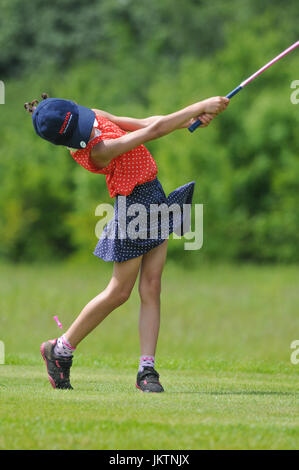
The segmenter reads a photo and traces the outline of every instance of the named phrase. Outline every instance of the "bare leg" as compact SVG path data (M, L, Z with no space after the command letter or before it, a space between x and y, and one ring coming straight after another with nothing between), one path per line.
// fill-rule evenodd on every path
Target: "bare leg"
M161 280L162 273L166 258L167 250L167 239L165 242L144 255L142 261L140 271L139 292L141 300L139 323L139 328L141 355L147 355L154 356L155 354L159 331L160 323L160 302Z
M141 262L142 256L120 263L114 263L113 275L106 289L99 294L86 305L77 318L70 327L66 333L66 337L72 346L75 347L98 325L105 319L108 314L125 302L129 298L131 291L134 286L137 277Z

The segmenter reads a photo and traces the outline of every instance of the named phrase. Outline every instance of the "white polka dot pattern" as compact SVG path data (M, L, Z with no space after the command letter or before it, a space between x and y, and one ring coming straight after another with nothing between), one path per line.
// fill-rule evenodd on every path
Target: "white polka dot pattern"
M130 151L113 158L109 164L105 168L99 169L94 165L90 157L90 152L93 146L99 142L106 139L116 139L126 134L126 132L106 118L102 116L94 110L96 115L96 119L98 123L98 128L101 132L100 136L96 137L89 142L86 148L75 151L70 150L72 157L84 168L92 172L106 175L106 181L110 196L114 198L117 194L124 195L129 195L133 190L135 186L151 181L157 176L157 166L155 161L150 153L143 144Z
M122 262L142 255L164 242L165 239L161 231L161 219L159 218L159 224L158 237L154 239L148 238L139 238L133 239L127 236L123 239L117 236L118 234L117 228L119 219L118 206L118 197L117 195L114 208L114 217L105 227L95 249L94 254L105 261L111 261ZM147 230L150 235L150 218L149 216L151 204L159 204L166 203L169 207L173 204L177 204L182 208L184 204L191 204L192 200L195 182L191 182L184 185L171 192L167 198L161 184L156 177L154 180L141 185L136 186L131 194L126 197L126 213L129 206L136 203L141 204L146 208L148 225ZM170 215L169 222L169 234L171 234L175 228L173 223L173 219ZM126 223L127 227L133 217L126 217ZM113 233L113 238L107 236ZM183 216L180 221L183 222Z

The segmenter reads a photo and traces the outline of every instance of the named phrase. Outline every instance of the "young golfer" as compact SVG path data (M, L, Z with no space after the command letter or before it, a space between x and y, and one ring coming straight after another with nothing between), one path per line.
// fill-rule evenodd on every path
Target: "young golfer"
M216 115L225 110L230 100L224 97L213 97L193 104L172 114L141 119L116 116L101 110L85 108L69 100L50 98L44 93L39 104L37 100L25 104L25 108L32 114L33 124L36 134L54 144L68 147L73 158L84 168L92 172L106 175L106 180L110 196L115 199L114 214L113 220L106 225L95 249L94 254L105 261L114 261L112 277L106 288L89 302L66 332L60 338L44 342L41 346L41 353L45 361L50 382L54 388L71 389L70 378L70 370L74 351L79 343L115 309L125 302L129 297L139 273L140 313L139 322L140 348L141 355L137 377L136 387L144 392L163 392L163 388L159 381L159 375L155 368L155 355L160 322L160 298L161 278L167 252L167 237L175 229L174 217L168 217L168 233L166 238L163 228L163 219L161 215L157 218L156 237L152 236L150 223L153 204L180 205L191 204L194 187L194 181L176 189L167 198L157 177L157 166L152 156L143 144L168 134L176 130L190 126L199 117L203 128L207 126ZM128 214L130 206L141 203L146 210L146 227L142 228L137 238L130 235L128 229L132 216L125 219L125 231L119 220L123 217L121 210ZM121 205L121 196L126 196L125 203Z

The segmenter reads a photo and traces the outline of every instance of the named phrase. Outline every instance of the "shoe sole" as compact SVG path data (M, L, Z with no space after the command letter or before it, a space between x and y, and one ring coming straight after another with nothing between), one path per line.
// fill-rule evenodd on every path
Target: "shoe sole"
M151 394L163 393L164 391L164 390L160 392L156 392L144 391L141 389L141 386L140 388L136 382L135 387L142 393L153 393Z
M47 359L45 355L45 344L47 343L42 343L40 347L40 351L43 358L45 362L47 370L48 378L50 382L50 383L54 389L56 389L56 385L53 378L49 375Z

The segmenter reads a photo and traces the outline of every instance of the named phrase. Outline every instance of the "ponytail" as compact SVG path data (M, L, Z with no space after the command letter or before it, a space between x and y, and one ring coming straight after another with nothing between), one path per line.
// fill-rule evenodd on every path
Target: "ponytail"
M39 103L40 102L36 99L31 102L26 102L24 105L25 110L30 114L32 114L35 110ZM44 100L49 98L49 95L46 93L42 93L41 98Z

